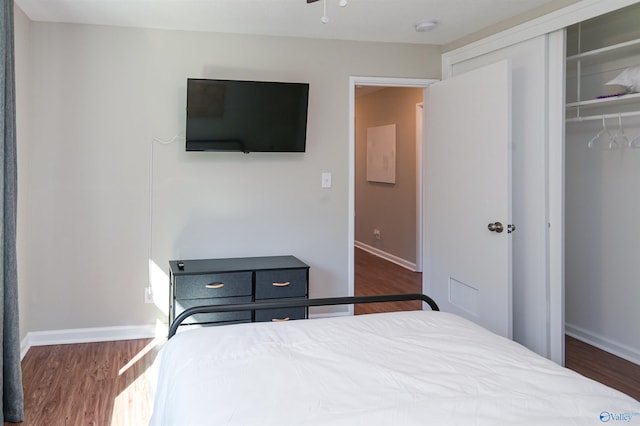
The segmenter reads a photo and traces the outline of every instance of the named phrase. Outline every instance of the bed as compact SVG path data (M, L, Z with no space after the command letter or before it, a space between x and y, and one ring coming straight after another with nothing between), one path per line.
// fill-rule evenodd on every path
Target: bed
M159 366L151 425L237 425L248 426L329 425L333 426L490 425L596 425L604 422L640 424L640 403L632 398L562 367L457 315L429 310L312 319L277 323L252 323L200 328L178 333L169 339L156 360ZM337 299L309 300L289 303L306 303L313 306ZM249 309L269 308L268 302ZM223 309L219 306L193 309ZM339 298L341 304L350 298Z

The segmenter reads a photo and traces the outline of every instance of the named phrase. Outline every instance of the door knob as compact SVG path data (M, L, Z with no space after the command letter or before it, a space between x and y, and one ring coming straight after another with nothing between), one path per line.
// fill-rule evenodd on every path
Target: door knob
M494 223L489 223L488 226L488 230L492 232L502 233L504 229L503 224L500 222L496 222Z

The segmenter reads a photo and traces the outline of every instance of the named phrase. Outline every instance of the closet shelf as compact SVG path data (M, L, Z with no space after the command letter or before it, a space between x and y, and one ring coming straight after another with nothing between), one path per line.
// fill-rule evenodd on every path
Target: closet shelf
M635 53L640 53L640 39L635 39L629 41L608 46L601 48L588 51L573 55L566 58L567 62L579 61L583 64L587 64L600 62L606 60L607 56L616 57L622 57L634 54Z
M594 98L597 94L594 89L608 81L613 77L613 72L631 65L640 65L640 38L635 38L630 40L595 49L585 51L566 57L566 74L575 73L576 88L572 96L573 102L566 102L566 122L577 121L602 120L616 117L620 118L640 115L640 93L634 93L598 98ZM580 49L581 41L593 39L595 34L589 33L587 37L583 37L581 24L571 29L577 30L577 40L578 52Z
M568 111L573 111L572 116L566 118L566 122L575 122L588 121L596 119L608 118L637 116L640 115L640 110L627 111L615 113L610 112L599 114L597 108L607 107L611 106L620 107L627 105L632 105L640 103L640 93L634 93L614 97L610 97L599 99L595 99L570 103L566 104L567 114L570 115ZM591 115L586 116L581 113L588 111ZM606 111L605 109L601 109L600 112Z
M593 115L583 116L569 117L564 120L568 123L571 122L580 122L606 119L617 118L621 119L624 118L640 116L640 111L629 111L631 112L617 113L606 114L598 115Z
M574 108L584 108L606 106L612 106L614 105L619 106L636 103L640 100L640 93L632 93L623 95L596 99L587 100L569 103L565 104L567 109Z

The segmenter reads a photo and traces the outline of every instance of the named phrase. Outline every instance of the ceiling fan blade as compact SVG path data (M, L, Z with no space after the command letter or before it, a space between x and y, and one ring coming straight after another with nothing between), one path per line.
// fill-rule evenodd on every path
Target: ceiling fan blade
M319 1L317 0L306 0L307 4L309 4Z

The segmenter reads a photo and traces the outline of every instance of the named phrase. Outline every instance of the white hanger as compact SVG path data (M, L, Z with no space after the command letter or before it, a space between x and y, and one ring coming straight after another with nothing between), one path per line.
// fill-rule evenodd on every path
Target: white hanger
M630 141L624 132L622 121L622 114L619 112L618 117L619 124L618 129L610 141L609 145L609 149L616 149L620 147L630 147Z
M604 114L602 117L602 123L603 127L595 136L591 138L587 145L589 149L601 144L597 142L600 141L603 136L607 137L609 141L609 149L613 149L612 147L612 143L615 142L615 138L607 128L606 125L606 120Z
M628 141L628 143L627 147L629 148L636 149L640 149L640 135L639 135L634 138Z

